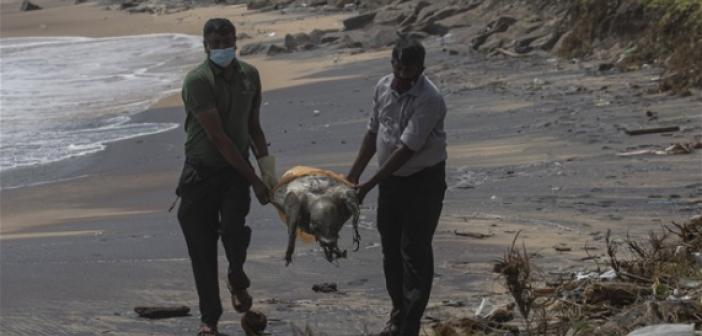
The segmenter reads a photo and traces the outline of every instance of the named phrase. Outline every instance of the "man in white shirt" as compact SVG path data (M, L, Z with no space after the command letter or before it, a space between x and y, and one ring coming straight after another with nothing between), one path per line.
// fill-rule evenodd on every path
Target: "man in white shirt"
M377 224L381 238L386 286L393 305L387 326L379 336L417 336L420 328L420 320L429 299L434 274L432 240L442 209L445 190L446 135L444 131L446 108L443 98L436 86L423 74L425 50L419 41L401 38L393 49L391 63L394 72L382 78L376 85L373 101L373 109L367 131L356 159L347 177L350 182L357 184L360 202L374 186L379 185ZM380 169L367 181L359 184L359 179L368 163L377 152Z

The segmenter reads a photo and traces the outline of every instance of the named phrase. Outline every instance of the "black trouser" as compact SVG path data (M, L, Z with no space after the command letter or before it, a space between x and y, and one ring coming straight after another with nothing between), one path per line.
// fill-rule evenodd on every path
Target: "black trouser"
M232 169L215 170L205 168L186 161L177 192L182 198L178 211L178 219L185 237L192 265L198 296L202 322L215 327L222 313L222 307L219 294L218 267L218 239L221 238L229 264L228 271L228 284L235 289L244 289L250 287L250 281L243 269L247 251L251 236L251 229L245 225L245 219L250 207L250 184Z
M392 176L381 182L379 188L377 223L381 238L386 286L392 302L391 322L399 327L401 336L417 336L420 328L420 321L429 299L434 273L432 239L441 213L446 186L445 179L445 162L438 164L407 177Z

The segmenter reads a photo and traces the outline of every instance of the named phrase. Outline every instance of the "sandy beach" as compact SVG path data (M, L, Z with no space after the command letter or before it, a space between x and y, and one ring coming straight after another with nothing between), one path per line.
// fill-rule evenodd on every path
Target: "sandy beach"
M702 154L659 156L617 156L624 152L692 141L702 130L700 92L684 97L661 94L641 94L661 72L654 68L635 72L604 75L590 71L596 64L574 63L543 55L514 58L488 58L476 52L459 57L444 51L436 39L426 38L428 74L445 93L449 110L446 129L449 137L448 189L444 210L435 239L436 277L425 322L470 314L485 296L495 303L506 302L506 291L492 270L493 262L504 254L517 231L543 272L569 272L583 269L585 256L604 256L603 235L609 229L619 235L643 236L648 231L702 212ZM1 190L0 198L0 331L5 335L194 335L199 321L196 296L185 243L174 214L168 212L183 159L184 131L179 127L170 131L112 143L103 151L78 158L3 172L3 185L29 185ZM390 306L385 294L379 237L375 229L375 190L363 204L361 223L362 248L337 265L327 263L315 245L299 245L292 265L285 268L283 258L287 235L273 208L253 205L248 219L254 233L246 268L251 278L255 307L268 314L270 335L292 335L292 325L332 335L362 335L382 329ZM262 122L280 171L301 164L347 173L366 127L373 85L389 70L389 48L362 53L311 51L275 56L243 57L261 71L264 92ZM341 27L340 21L351 14L287 14L247 11L245 6L213 6L165 15L129 14L90 3L74 5L62 0L37 1L43 11L18 12L19 2L7 1L1 3L0 33L1 37L74 36L100 37L163 33L198 35L207 17L226 16L251 37L241 44L279 40L286 34ZM134 117L134 121L183 123L184 113L179 96L174 94ZM191 307L191 316L153 321L140 319L133 311L134 306L180 304ZM681 132L630 137L620 130L624 127L646 127L646 111L655 111L661 124L682 126ZM227 335L242 335L238 316L224 299L225 309L220 328ZM325 294L312 292L313 283L337 282L339 293ZM340 246L351 248L351 231L345 227ZM461 236L455 232L485 233L484 240ZM553 247L560 244L572 250L558 253ZM220 265L227 264L220 252Z

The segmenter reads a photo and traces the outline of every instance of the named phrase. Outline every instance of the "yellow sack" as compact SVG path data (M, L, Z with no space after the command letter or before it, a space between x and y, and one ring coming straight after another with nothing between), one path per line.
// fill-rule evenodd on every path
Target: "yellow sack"
M275 193L279 188L297 178L305 176L327 176L352 187L354 185L347 180L344 176L335 172L328 170L305 166L295 166L284 173L279 182L272 190L271 194ZM300 229L298 229L297 235L299 239L307 243L315 241L315 236L306 233ZM276 206L279 216L283 222L287 227L287 216L281 209Z

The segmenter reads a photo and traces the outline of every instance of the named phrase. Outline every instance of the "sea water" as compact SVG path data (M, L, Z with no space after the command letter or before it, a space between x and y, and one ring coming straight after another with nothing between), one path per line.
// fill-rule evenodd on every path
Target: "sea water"
M0 38L0 172L21 167L44 164L101 151L107 143L165 131L175 128L178 124L164 123L136 123L131 121L132 116L147 109L161 98L179 91L184 74L204 57L201 38L195 36L176 34L153 34L136 36L103 38L59 37Z

